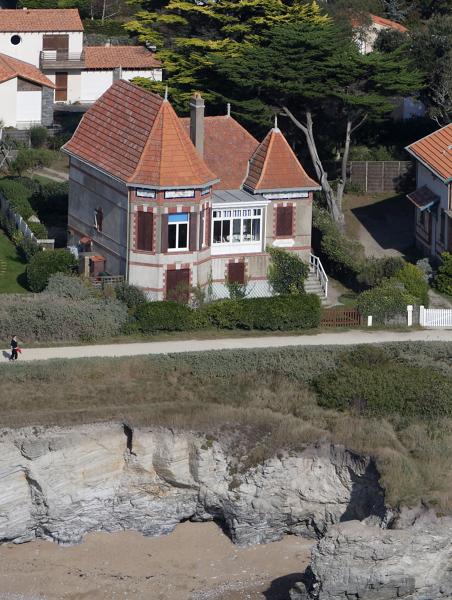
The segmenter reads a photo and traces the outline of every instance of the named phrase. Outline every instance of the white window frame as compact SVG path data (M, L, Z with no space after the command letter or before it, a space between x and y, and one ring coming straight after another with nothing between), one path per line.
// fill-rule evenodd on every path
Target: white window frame
M194 198L195 196L195 190L193 189L187 189L183 190L168 190L164 192L164 198L167 199L188 198Z
M252 245L261 244L263 232L263 223L264 211L263 207L249 207L243 208L233 207L231 208L214 208L212 211L212 225L211 242L212 246L217 246ZM249 240L244 240L244 220L259 221L259 239ZM229 220L229 240L214 241L215 222L224 222ZM240 219L240 240L234 240L233 225L234 220ZM251 222L251 231L254 225Z
M168 215L168 252L173 252L186 251L189 249L190 231L190 213L172 213ZM187 229L186 246L183 247L179 246L179 233L180 225L184 225L187 224ZM170 237L169 230L170 226L176 226L176 242L177 246L174 248L170 248ZM170 218L173 216L181 216L185 214L186 220L182 220L174 222L170 222Z

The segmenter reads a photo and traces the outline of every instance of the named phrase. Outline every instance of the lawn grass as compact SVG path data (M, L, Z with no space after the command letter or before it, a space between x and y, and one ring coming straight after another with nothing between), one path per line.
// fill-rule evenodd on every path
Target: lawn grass
M8 238L4 232L0 229L0 293L22 293L27 292L25 285L26 277L25 272L26 268L26 264L19 255L14 245Z
M311 444L322 442L340 443L352 450L374 456L390 503L415 504L421 500L443 512L452 512L452 418L427 419L400 414L367 417L356 408L340 411L322 407L312 385L314 378L344 367L344 356L349 356L354 348L334 347L279 348L260 350L236 350L156 356L87 359L0 365L1 394L0 399L1 424L5 427L52 425L68 426L79 423L108 422L126 422L133 427L163 427L201 432L221 441L230 440L244 470L281 450L296 452ZM410 343L386 344L384 348L391 361L439 372L452 379L452 343ZM365 351L361 360L352 355L353 361L366 368Z

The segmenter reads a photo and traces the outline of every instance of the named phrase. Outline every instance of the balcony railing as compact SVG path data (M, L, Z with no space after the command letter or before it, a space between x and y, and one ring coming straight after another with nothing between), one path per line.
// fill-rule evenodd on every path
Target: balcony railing
M40 69L80 69L85 67L85 55L84 51L80 52L70 52L63 50L48 50L40 52Z

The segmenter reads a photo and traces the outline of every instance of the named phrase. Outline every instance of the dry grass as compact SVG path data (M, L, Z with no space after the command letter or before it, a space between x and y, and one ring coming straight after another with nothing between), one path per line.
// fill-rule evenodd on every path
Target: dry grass
M135 426L160 426L199 431L228 443L236 451L238 471L245 469L284 449L294 453L309 444L325 441L340 443L353 450L375 456L389 503L414 503L422 500L444 512L452 512L452 420L430 421L402 418L380 419L322 409L309 385L310 377L338 365L343 347L221 352L217 353L111 359L90 359L7 365L0 366L0 407L3 427L34 425L63 425L111 421L125 421ZM407 357L412 364L421 364L451 374L452 344L403 344L386 346L389 354Z

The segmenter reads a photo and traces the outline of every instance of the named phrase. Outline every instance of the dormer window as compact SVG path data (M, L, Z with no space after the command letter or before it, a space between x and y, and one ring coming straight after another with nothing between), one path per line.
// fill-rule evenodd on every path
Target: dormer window
M20 44L21 42L21 38L18 34L14 34L10 39L11 44L15 46Z

